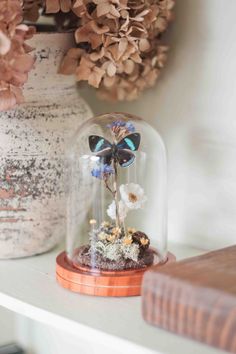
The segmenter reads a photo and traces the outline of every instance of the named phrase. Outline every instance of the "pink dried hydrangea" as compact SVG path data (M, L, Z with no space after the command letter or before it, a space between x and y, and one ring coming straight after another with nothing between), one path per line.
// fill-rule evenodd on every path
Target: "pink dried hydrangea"
M27 80L29 71L32 69L34 62L34 58L29 53L30 47L25 44L25 41L33 36L34 29L23 24L22 25L22 8L19 0L1 0L0 5L0 111L4 111L13 107L17 104L23 102L22 87Z

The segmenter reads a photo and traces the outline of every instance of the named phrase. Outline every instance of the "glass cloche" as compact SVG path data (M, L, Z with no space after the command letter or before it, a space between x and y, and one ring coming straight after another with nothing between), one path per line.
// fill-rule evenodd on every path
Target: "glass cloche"
M67 171L66 189L67 193L67 229L66 252L57 257L57 279L63 286L79 292L96 295L112 296L139 295L143 272L152 266L165 263L168 257L167 250L167 197L166 193L167 183L166 149L160 136L146 121L132 115L123 113L108 113L91 119L82 125L72 140L68 149L66 165Z

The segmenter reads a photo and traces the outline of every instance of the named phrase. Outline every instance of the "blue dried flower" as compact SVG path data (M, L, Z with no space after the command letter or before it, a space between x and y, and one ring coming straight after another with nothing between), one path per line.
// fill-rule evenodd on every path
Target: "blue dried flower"
M113 167L107 164L100 164L98 168L96 168L92 169L91 174L94 177L102 180L103 179L108 177L112 174L114 174L114 170Z
M126 128L130 133L134 133L135 131L135 127L132 122L130 122L130 121L126 123Z
M127 122L120 120L115 120L117 121L114 121L110 124L107 125L107 127L111 129L119 128L123 128L127 130L127 131L131 133L135 132L135 127L131 121Z
M111 128L121 127L125 127L126 123L126 122L119 120L115 120L117 121L114 121L110 124L107 125L108 128L113 129Z
M105 165L102 165L102 169L101 167L102 173L107 174L114 174L114 168L111 166L107 164L103 164Z
M94 169L96 168L92 169L91 174L93 177L101 179L101 170L99 169Z

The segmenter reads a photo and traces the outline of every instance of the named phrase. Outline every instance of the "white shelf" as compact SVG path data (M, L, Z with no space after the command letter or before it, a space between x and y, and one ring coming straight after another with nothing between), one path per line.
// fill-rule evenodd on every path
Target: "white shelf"
M151 353L174 354L178 353L185 354L209 354L220 353L217 350L147 325L141 317L141 297L127 298L102 298L86 296L72 293L60 287L55 280L55 257L62 249L56 249L52 252L42 255L24 259L4 261L0 261L0 305L32 319L54 327L72 335L79 335L97 344L105 342L107 347L116 348L116 353ZM170 251L174 252L178 259L200 254L202 250L180 245L171 246Z

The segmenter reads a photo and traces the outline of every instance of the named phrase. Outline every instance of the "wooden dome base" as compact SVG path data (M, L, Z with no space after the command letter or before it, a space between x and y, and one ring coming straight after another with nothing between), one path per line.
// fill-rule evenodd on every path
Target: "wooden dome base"
M150 268L131 270L119 271L102 271L96 272L88 268L81 268L73 266L67 259L66 252L62 252L56 259L56 277L59 284L65 288L83 294L108 297L107 296L117 297L130 296L137 296L141 294L141 285L144 272ZM175 261L175 256L168 252L167 261L164 263ZM162 266L164 262L159 265Z

